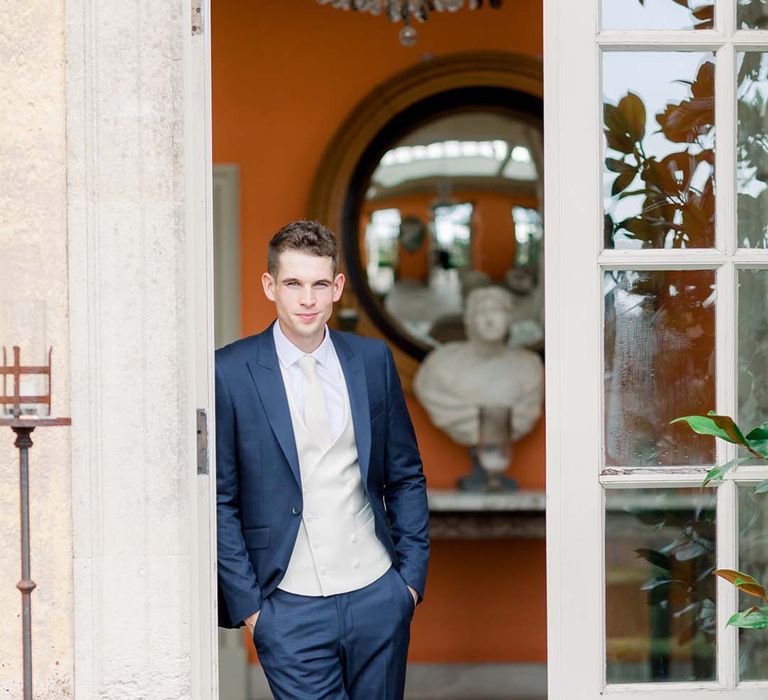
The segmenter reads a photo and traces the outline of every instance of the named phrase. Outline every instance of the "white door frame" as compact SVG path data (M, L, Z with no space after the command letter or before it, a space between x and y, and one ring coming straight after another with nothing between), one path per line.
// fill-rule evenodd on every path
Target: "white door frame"
M214 356L214 265L211 61L211 41L210 0L190 0L185 9L189 14L186 50L185 101L185 170L188 200L185 210L185 224L192 243L189 247L194 281L194 361L191 365L190 385L195 386L198 414L198 430L206 430L206 444L197 448L207 450L204 457L198 453L198 467L194 490L196 497L191 499L193 531L192 636L192 679L196 697L218 699L219 674L216 548L215 421ZM201 409L205 411L205 416L199 415Z
M663 475L628 469L615 476L601 469L603 449L603 318L602 271L613 269L717 269L717 410L736 416L736 269L767 266L766 250L736 250L735 232L735 55L738 50L753 48L768 50L768 32L735 31L735 0L717 0L716 30L651 32L599 31L599 0L544 0L546 293L547 383L547 538L549 700L596 700L604 695L683 700L699 698L757 700L768 694L768 682L737 684L737 633L724 625L737 606L735 590L723 581L718 582L718 682L604 685L604 488L653 486L699 486L706 469L692 474L690 469L665 468ZM626 49L716 50L717 241L710 250L668 251L602 250L602 128L601 51ZM729 478L718 490L718 567L737 568L736 482ZM734 456L733 450L718 446L719 464Z

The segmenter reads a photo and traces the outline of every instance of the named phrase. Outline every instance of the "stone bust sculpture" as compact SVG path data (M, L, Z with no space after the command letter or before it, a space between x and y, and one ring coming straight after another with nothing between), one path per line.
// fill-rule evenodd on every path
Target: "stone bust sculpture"
M505 343L513 317L513 298L508 290L498 287L482 287L469 292L463 319L468 340L448 343L432 351L426 358L415 375L414 390L434 424L461 445L477 445L479 435L479 407L495 405L508 406L512 409L511 435L514 441L531 431L541 414L543 395L543 363L537 353L521 348L510 348Z

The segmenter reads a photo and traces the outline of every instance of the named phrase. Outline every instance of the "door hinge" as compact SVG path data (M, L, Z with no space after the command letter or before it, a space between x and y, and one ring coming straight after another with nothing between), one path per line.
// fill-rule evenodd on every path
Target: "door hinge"
M192 0L191 27L192 35L198 35L203 33L204 26L203 21L203 0Z
M196 415L197 419L197 475L209 475L208 449L208 425L206 409L197 409Z

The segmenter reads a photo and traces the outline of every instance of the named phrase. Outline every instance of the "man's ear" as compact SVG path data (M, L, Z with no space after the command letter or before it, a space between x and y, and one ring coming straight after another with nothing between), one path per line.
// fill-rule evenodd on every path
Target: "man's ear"
M335 278L333 284L333 295L332 299L335 304L341 298L345 282L345 277L343 273L338 273Z
M275 294L276 282L273 278L269 272L263 272L261 279L265 295L271 301L275 302Z

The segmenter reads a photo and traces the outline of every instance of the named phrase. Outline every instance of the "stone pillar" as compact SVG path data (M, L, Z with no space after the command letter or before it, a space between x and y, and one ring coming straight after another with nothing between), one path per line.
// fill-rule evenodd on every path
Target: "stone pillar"
M188 698L201 696L193 680L193 622L195 561L195 393L193 383L195 305L189 291L194 279L194 244L185 217L185 109L185 47L189 39L190 0L66 0L68 192L72 391L72 468L74 568L75 692L77 699Z

